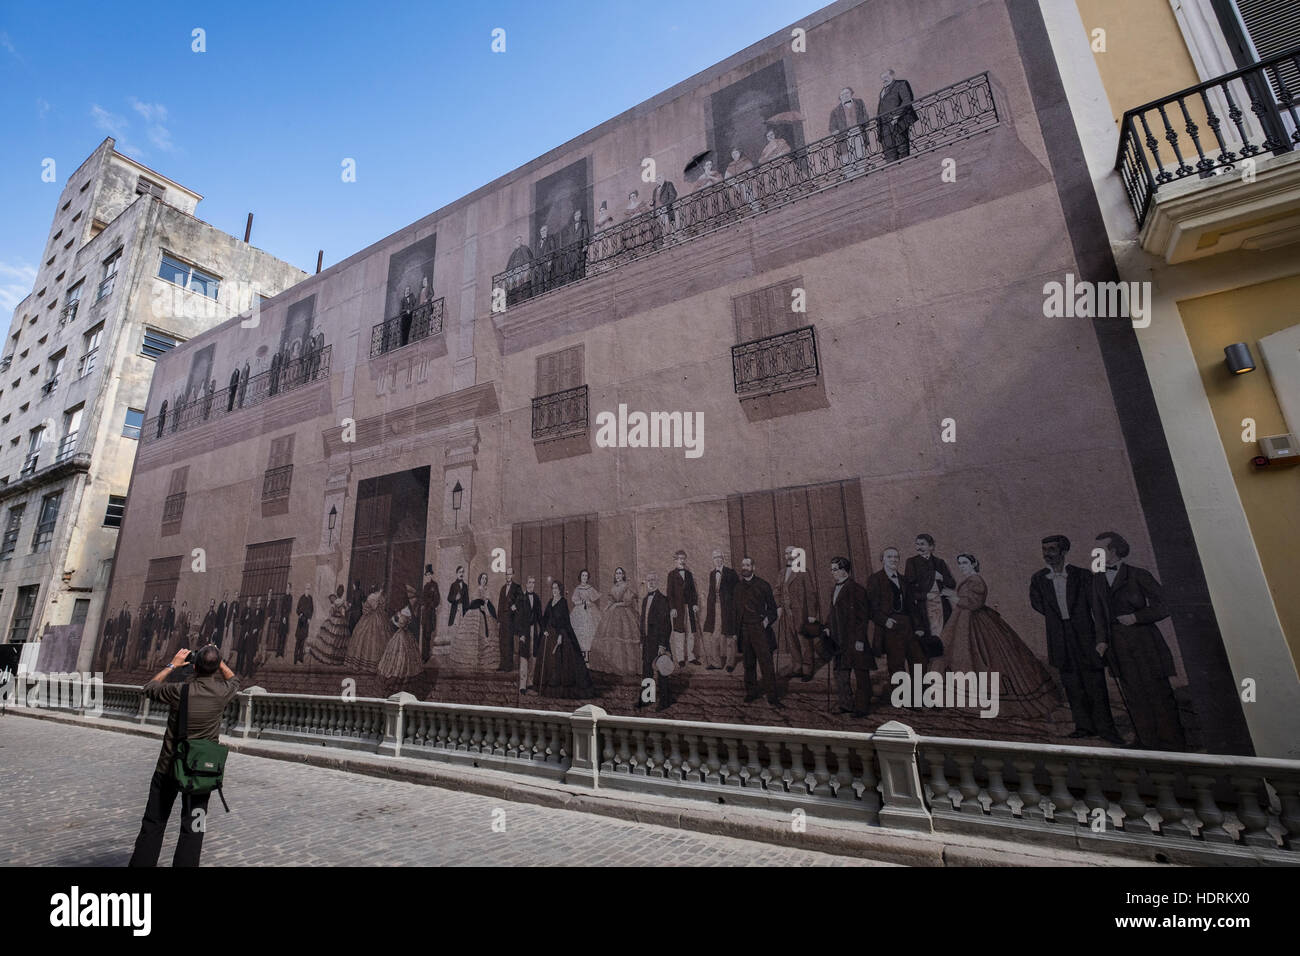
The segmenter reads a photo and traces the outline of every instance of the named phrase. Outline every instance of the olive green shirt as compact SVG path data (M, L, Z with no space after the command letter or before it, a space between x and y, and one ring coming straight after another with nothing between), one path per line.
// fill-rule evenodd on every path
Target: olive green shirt
M143 692L151 701L169 705L171 709L156 770L160 774L170 777L178 732L180 702L182 687L190 685L187 720L187 736L192 739L208 739L214 741L219 739L222 715L229 701L238 693L240 686L238 678L226 680L218 673L206 676L197 676L188 681L168 682L153 680L144 686Z

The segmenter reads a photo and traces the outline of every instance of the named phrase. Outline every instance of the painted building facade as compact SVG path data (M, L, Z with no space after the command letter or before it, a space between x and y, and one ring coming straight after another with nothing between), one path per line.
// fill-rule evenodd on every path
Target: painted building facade
M672 718L870 729L895 716L891 672L1000 673L1002 708L990 719L969 707L915 707L905 717L923 733L1244 753L1254 750L1130 316L1050 315L1048 288L1101 280L1111 250L1042 12L1034 2L835 3L311 278L264 305L256 325L232 319L160 358L112 579L112 609L94 657L114 681L146 678L174 647L214 637L241 672L269 690L380 695L402 690L433 699L568 708L586 700L618 714L652 702ZM746 556L769 586L737 584L736 649L685 633L726 630L727 608L709 605L713 551L738 572ZM215 369L217 393L176 403L197 364ZM544 623L520 616L532 602L508 587L506 568L520 586L533 581Z

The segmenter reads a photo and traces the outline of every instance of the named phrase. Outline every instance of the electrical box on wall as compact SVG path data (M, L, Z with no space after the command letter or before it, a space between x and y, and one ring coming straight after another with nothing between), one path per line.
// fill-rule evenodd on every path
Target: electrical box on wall
M1277 465L1294 465L1300 462L1300 447L1294 434L1289 434L1261 437L1258 441L1261 454L1254 459L1254 464L1258 467Z

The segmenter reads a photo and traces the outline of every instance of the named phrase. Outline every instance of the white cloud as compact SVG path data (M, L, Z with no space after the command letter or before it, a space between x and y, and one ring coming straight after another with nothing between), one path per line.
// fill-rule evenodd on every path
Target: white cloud
M149 125L147 131L148 138L154 147L164 152L173 152L175 148L170 132L165 124L168 117L167 107L160 103L146 103L133 96L128 100L133 110L141 116Z
M2 47L9 53L17 58L21 59L12 41L7 32L0 32L0 47Z
M10 312L26 297L30 294L37 275L37 269L27 264L15 265L0 261L0 308Z
M46 100L44 98L38 97L36 101L36 105L38 112L38 118L42 120L50 110L52 105Z
M129 124L128 119L109 111L96 104L92 104L90 115L96 127L110 136L116 141L116 148L124 154L139 156L143 156L145 152L127 140Z

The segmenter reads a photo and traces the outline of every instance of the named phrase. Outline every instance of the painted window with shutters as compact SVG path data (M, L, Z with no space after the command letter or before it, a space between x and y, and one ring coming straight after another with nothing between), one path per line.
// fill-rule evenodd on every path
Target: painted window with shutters
M536 360L536 384L532 408L532 434L534 441L547 441L585 433L588 426L588 391L585 383L583 345L578 345L538 356Z
M515 571L515 579L523 586L529 576L536 578L536 590L544 602L550 600L550 578L562 581L566 598L579 583L579 573L585 568L590 572L590 583L600 591L602 585L599 561L597 519L595 514L534 522L516 523L512 530L512 566Z
M263 517L286 513L289 509L289 502L293 473L294 434L289 434L272 440L267 468L264 474L261 499Z
M186 498L186 489L189 466L181 466L172 471L169 482L169 491L164 503L161 532L163 536L173 535L179 533L183 517Z
M170 606L174 601L179 581L181 564L183 559L182 555L150 559L140 607L143 607L157 601L160 608Z
M863 583L872 569L859 479L728 496L727 502L731 547L730 564L738 569L745 554L754 560L756 573L775 587L779 584L784 570L784 548L788 546L804 549L806 569L815 584L821 605L826 608L833 583L829 570L830 560L838 555L848 556L853 564L854 578Z
M732 347L734 387L741 399L814 384L819 374L815 332L809 313L793 311L795 290L803 287L803 277L796 276L757 290L733 297L732 304L737 344Z

